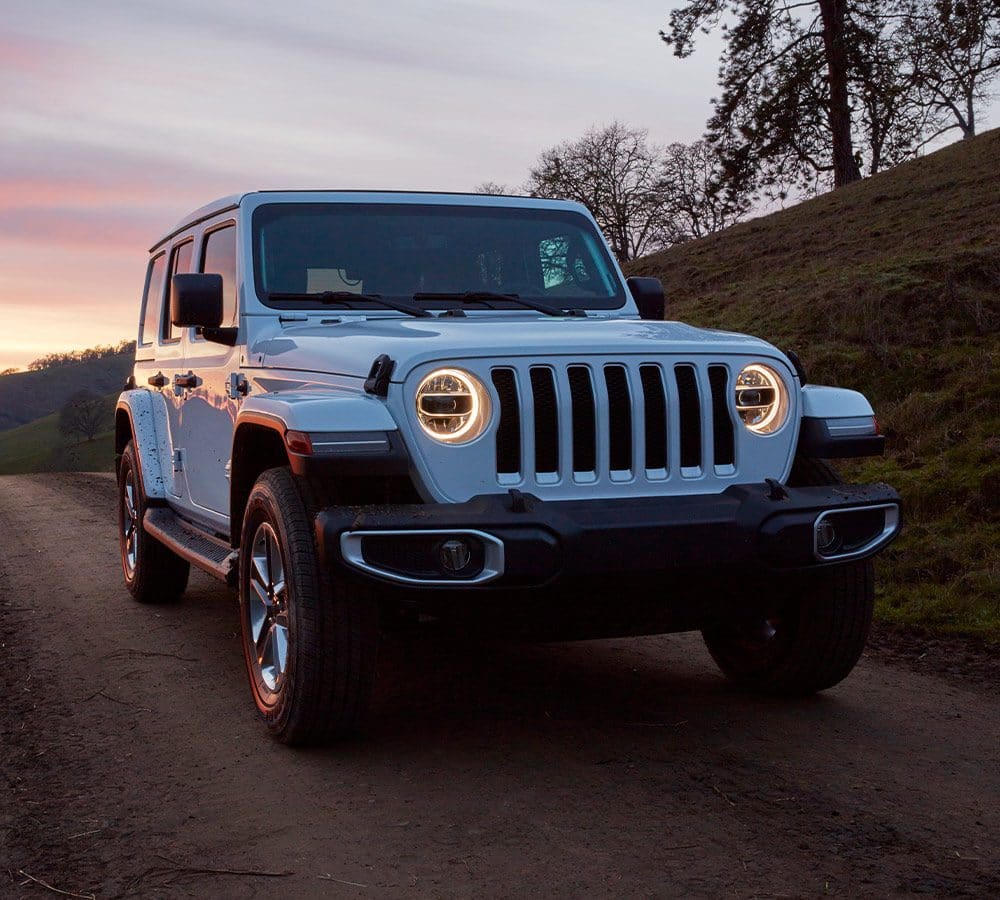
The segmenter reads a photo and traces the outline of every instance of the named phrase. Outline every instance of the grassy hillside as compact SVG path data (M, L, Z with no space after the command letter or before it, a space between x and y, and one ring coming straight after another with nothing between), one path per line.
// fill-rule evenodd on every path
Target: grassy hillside
M658 276L664 281L669 317L707 326L753 333L800 354L813 381L858 389L870 396L889 441L887 458L840 465L852 480L883 480L897 487L904 497L905 535L884 555L880 570L878 614L884 619L1000 638L1000 130L996 130L801 205L638 260L629 267L629 274Z
M81 360L35 371L21 372L0 376L0 432L25 424L60 409L68 397L82 388L86 388L98 395L119 391L133 368L134 350L95 359Z
M107 429L90 441L76 442L67 440L58 430L58 411L24 425L0 432L0 474L52 471L110 471L113 466L113 452L114 410L118 395L117 391L104 398L107 409Z

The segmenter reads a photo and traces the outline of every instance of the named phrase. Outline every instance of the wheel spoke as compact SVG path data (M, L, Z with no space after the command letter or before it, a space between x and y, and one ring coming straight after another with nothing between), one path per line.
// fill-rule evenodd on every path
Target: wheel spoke
M260 664L264 665L268 644L268 640L272 626L272 622L265 617L262 621L258 631L254 638L255 651Z
M131 474L130 472L126 479L125 488L125 500L126 510L130 520L135 521L137 517L134 494L134 487Z
M258 658L262 677L269 688L273 690L276 684L276 675L274 661L274 627L266 627L262 633L262 640L258 642L259 649Z
M266 556L259 552L258 548L255 546L252 553L253 571L250 577L256 577L266 588L269 583L269 569Z
M272 606L273 600L266 587L258 578L252 576L250 582L253 589L260 601L268 610Z
M286 669L288 645L288 628L276 622L272 630L272 640L274 651L274 656L275 674L279 677L283 675Z
M256 648L258 647L267 617L267 607L266 600L262 599L259 593L259 587L253 582L254 592L247 598L248 610L252 639Z

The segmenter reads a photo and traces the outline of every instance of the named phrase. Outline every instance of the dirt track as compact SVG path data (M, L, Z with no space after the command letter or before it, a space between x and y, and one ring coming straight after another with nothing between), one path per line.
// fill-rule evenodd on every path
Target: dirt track
M5 697L0 718L0 895L54 896L18 874L20 870L63 890L108 896L159 896L648 895L802 896L907 893L1000 895L1000 698L996 683L979 686L865 658L847 683L819 698L801 701L762 700L727 688L694 635L564 645L467 647L437 643L389 646L372 725L366 740L322 751L290 751L271 742L253 719L242 669L233 596L224 588L197 574L182 604L164 609L133 605L121 584L113 522L114 483L106 476L0 477L0 668ZM210 869L291 873L272 877L204 871Z

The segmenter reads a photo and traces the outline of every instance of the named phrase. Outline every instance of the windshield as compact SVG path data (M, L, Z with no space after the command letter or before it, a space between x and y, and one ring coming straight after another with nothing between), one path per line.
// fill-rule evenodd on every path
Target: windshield
M444 309L463 303L459 295L471 293L509 294L544 302L560 308L608 309L621 307L626 300L611 260L591 221L576 212L551 209L447 205L323 203L278 203L259 206L253 214L255 283L261 301L276 308L308 307L323 301L308 295L338 292L416 300L422 307ZM515 308L515 303L488 296L481 301L484 307ZM356 304L347 299L346 306L371 309L360 295Z

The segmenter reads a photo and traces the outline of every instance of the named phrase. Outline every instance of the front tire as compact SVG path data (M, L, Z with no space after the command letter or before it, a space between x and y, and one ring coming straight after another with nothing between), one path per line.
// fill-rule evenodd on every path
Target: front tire
M135 444L130 440L122 454L118 474L118 516L121 562L126 585L135 600L141 603L167 603L177 601L186 589L190 570L189 563L144 531L142 522L148 503L143 487Z
M760 597L747 597L748 603L756 605L757 612L736 623L719 624L702 632L710 654L727 678L740 685L763 692L790 695L808 695L836 685L853 670L865 646L871 625L874 602L874 575L871 560L836 565L790 577L785 583L760 587ZM843 483L836 471L823 460L801 457L796 459L789 481L790 486L826 485Z
M284 468L267 470L258 478L248 501L242 527L239 578L239 597L245 662L252 693L259 715L276 738L287 744L317 744L358 731L370 703L378 645L378 608L374 597L357 585L329 575L320 563L312 522L320 504L303 481Z

